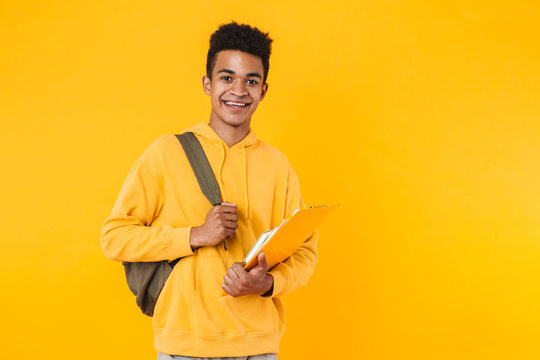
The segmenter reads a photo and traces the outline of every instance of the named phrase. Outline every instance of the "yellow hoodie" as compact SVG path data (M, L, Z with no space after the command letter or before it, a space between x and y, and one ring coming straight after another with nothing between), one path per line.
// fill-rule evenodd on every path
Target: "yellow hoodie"
M185 130L195 133L205 151L220 187L223 202L237 204L238 226L235 237L226 241L227 251L222 244L212 247L204 247L192 252L189 242L191 227L203 225L207 213L212 206L201 191L192 169L180 144L174 135L164 135L155 140L133 164L122 187L111 214L103 223L101 243L105 256L118 261L152 261L181 259L174 268L159 297L153 317L155 334L154 345L159 352L175 355L206 357L227 357L279 352L279 342L285 327L285 311L280 297L305 284L313 272L317 257L316 247L318 238L317 231L287 260L268 271L274 278L273 296L267 298L253 295L221 298L223 277L234 262L242 261L260 233L279 225L283 218L290 217L296 208L306 208L300 193L297 175L284 155L269 145L259 141L252 129L242 141L229 148L207 123L200 123Z

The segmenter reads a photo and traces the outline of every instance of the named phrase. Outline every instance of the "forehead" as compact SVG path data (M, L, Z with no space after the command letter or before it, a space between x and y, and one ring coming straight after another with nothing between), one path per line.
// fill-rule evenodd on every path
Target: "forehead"
M236 50L223 50L217 53L213 72L216 73L223 69L231 70L240 75L250 73L258 73L262 76L264 69L261 58L252 54Z

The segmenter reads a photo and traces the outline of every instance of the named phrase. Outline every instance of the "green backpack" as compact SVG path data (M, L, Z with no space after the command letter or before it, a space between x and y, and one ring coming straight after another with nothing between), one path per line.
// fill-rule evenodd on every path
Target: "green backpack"
M143 313L149 316L153 316L155 306L159 296L168 278L176 264L181 258L168 262L167 260L152 262L123 262L126 277L129 288L136 297L136 302ZM175 135L182 146L196 177L202 191L213 206L221 204L221 196L218 184L201 144L193 133L188 132L180 135Z

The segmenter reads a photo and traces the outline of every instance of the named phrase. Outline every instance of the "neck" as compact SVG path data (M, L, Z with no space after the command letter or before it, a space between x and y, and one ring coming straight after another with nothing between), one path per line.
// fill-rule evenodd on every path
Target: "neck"
M227 124L222 121L215 121L211 118L209 122L209 125L223 141L227 144L229 148L233 146L239 142L246 137L250 130L250 122L241 125L235 126Z

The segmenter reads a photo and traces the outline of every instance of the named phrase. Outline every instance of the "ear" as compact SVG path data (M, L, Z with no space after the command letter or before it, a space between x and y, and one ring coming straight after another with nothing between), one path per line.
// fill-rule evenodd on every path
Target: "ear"
M209 76L204 75L202 78L202 84L204 92L208 95L211 95L211 80L207 77Z
M265 83L264 85L263 83L261 95L260 97L260 100L263 100L267 92L268 88L268 83Z

